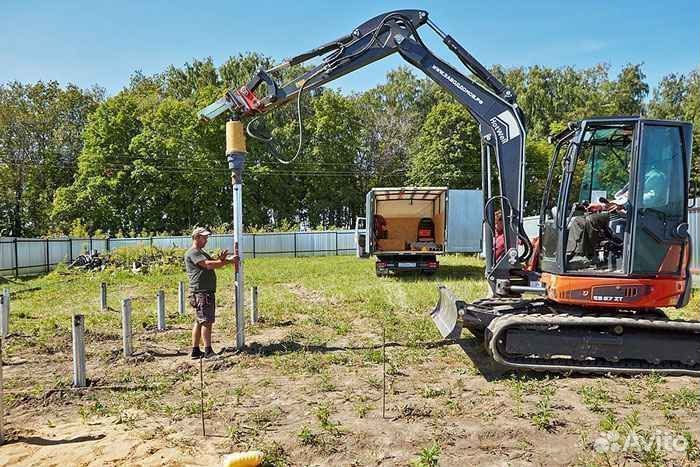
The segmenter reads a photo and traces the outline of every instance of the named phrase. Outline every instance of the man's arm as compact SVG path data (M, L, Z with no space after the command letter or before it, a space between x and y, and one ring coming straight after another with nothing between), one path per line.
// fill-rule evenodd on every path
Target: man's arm
M197 265L201 268L211 270L220 268L228 264L234 263L235 259L227 260L228 250L223 250L219 255L217 259L207 259L197 262Z

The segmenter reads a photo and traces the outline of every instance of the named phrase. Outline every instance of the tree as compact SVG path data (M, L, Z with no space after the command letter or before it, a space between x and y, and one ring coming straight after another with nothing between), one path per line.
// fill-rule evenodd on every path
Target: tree
M0 210L3 214L0 224L0 231L13 236L41 235L51 228L48 219L54 192L58 188L71 183L76 159L83 145L81 133L89 114L103 98L103 90L95 88L86 91L71 84L63 88L55 81L45 83L25 84L15 82L0 86L0 194Z
M642 70L642 64L627 64L621 71L618 76L616 81L609 84L603 88L606 92L607 96L613 107L613 113L620 115L639 115L643 113L644 107L644 101L649 92L649 85L644 81L646 77Z
M663 77L653 92L653 96L649 104L649 116L653 118L664 119L684 119L684 111L683 107L689 93L687 82L687 77L682 75L671 74Z
M422 126L416 141L415 152L410 162L408 177L410 183L419 186L448 186L452 188L479 188L481 184L481 161L480 138L477 124L463 106L454 102L440 102L433 107Z

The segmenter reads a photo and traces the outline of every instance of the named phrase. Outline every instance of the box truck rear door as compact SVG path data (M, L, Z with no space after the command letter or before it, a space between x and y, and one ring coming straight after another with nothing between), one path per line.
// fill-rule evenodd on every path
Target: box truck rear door
M445 233L446 243L445 252L481 252L481 246L483 211L483 198L480 190L457 190L449 189L447 195L447 215L446 224L447 228Z

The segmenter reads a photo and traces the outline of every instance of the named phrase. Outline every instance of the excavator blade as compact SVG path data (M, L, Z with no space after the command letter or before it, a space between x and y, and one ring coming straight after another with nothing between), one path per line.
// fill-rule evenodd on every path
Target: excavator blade
M460 312L457 303L458 301L455 295L446 287L441 284L438 288L439 296L438 303L431 313L431 317L444 339L455 339L459 338L462 330L463 322L463 318Z

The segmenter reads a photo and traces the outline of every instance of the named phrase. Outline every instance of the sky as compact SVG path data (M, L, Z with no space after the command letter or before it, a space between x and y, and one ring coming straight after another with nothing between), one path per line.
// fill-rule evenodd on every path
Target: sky
M170 65L180 66L186 62L211 56L218 66L230 56L249 51L261 53L280 61L351 32L356 26L375 16L392 10L410 8L425 9L440 28L451 35L485 65L528 66L537 64L554 67L569 66L584 68L600 63L610 63L613 77L626 63L642 63L649 84L653 86L666 74L686 73L700 66L700 0L586 0L575 2L541 0L459 1L340 1L298 0L290 2L213 1L173 0L72 1L2 0L0 19L0 83L56 80L62 84L73 83L82 87L101 86L112 96L125 86L136 69L150 75L162 71ZM387 71L404 63L397 54L335 81L332 85L347 93L365 90L383 82ZM418 30L430 48L439 56L454 64L458 62L426 25Z

